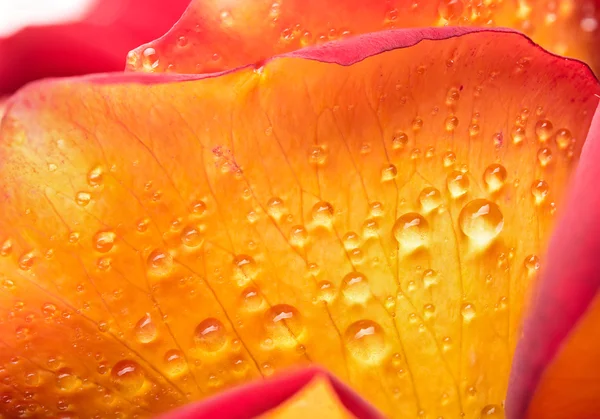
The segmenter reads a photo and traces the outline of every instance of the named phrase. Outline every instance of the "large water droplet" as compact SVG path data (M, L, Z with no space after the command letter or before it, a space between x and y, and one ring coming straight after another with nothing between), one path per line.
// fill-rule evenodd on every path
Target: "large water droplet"
M135 333L137 340L141 343L149 343L155 340L157 336L157 331L156 326L153 322L150 314L146 313L136 324L134 328Z
M351 272L343 278L341 290L344 297L353 302L360 303L364 303L370 298L371 294L368 282L366 277L364 274L357 272Z
M485 246L489 244L492 240L496 238L502 229L504 224L503 216L498 206L493 202L483 199L477 199L468 203L461 211L459 218L459 225L464 234L479 245Z
M386 347L384 332L381 326L373 321L369 320L359 320L348 327L344 334L346 346L351 355L361 361L372 364L377 364L381 362L385 355Z
M204 350L208 352L215 352L222 348L226 342L226 332L224 326L218 319L212 318L207 318L200 323L196 328L194 334L196 345Z
M466 174L456 170L450 173L447 177L447 186L448 190L453 198L458 198L466 194L469 188L470 184L469 178Z
M145 380L145 376L143 370L136 362L129 360L121 360L114 365L111 371L111 377L120 391L127 395L132 396L136 394L142 387Z
M330 225L334 214L334 210L332 205L327 202L322 201L315 204L312 209L312 216L314 221L319 224L326 225Z
M407 213L398 218L395 223L392 230L394 237L402 248L408 251L412 251L418 248L426 246L428 244L429 236L429 227L427 222L419 213Z
M423 212L427 214L436 209L442 204L442 198L441 194L439 190L433 187L425 187L420 193L418 198L421 206L423 210Z
M555 138L557 145L560 150L565 150L571 145L573 137L572 136L571 132L567 129L559 129L556 134Z
M297 342L297 338L302 334L304 327L300 314L296 308L286 304L280 304L274 306L267 310L264 317L265 330L273 341L283 346L295 346Z
M115 242L116 236L115 232L109 231L100 231L95 234L93 238L93 243L94 247L98 252L105 253L109 251L113 248Z
M194 225L188 225L182 229L180 237L181 237L181 241L185 246L190 247L196 247L200 246L203 242L203 237L198 227Z
M504 185L507 178L507 170L502 165L498 164L492 164L487 167L484 173L484 180L486 184L487 188L489 192L495 192L501 189Z
M536 135L540 141L544 142L545 141L551 137L553 129L553 126L551 122L546 120L541 120L536 123L535 130Z

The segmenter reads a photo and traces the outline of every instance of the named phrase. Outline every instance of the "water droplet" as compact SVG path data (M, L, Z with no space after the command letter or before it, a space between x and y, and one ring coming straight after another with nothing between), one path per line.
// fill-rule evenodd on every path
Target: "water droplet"
M329 303L333 301L335 297L335 287L328 281L322 281L317 284L318 292L318 296L319 300Z
M451 338L449 337L444 337L442 340L442 348L445 352L449 351L452 347L452 345L453 343Z
M464 321L469 322L474 318L476 314L475 309L473 305L469 303L466 303L461 306L461 314L464 320Z
M415 131L419 131L423 126L423 120L419 117L415 117L412 122L412 129Z
M106 271L111 268L110 267L112 262L110 257L102 257L97 260L96 264L97 268L101 271Z
M135 333L137 340L141 343L149 343L155 340L157 336L157 332L156 325L152 321L151 315L147 312L137 323L134 328Z
M455 130L457 127L459 122L457 117L455 116L450 116L446 118L445 123L445 129L450 132Z
M501 189L505 183L507 176L507 170L502 165L498 164L492 164L487 167L484 173L484 180L487 186L488 192L495 192Z
M439 16L448 21L457 20L462 14L464 9L464 5L462 0L440 0L438 7Z
M94 235L93 239L93 243L94 247L98 252L105 253L109 251L113 248L116 237L115 233L111 231L99 231Z
M334 210L332 205L327 202L321 201L314 205L312 209L312 216L314 221L319 224L326 225L330 225L334 214Z
M327 158L327 154L326 150L323 146L317 145L318 146L314 146L310 149L309 156L309 162L314 165L323 166L321 165L325 164Z
M542 203L546 198L549 192L549 186L547 182L543 180L537 180L533 182L531 190L533 196L537 204Z
M514 126L511 132L511 137L514 144L518 144L522 143L525 139L526 137L525 130L524 128L519 126Z
M277 197L272 197L267 203L267 213L274 219L278 221L280 220L283 214L284 210L284 202L281 198Z
M466 194L469 188L470 184L469 178L466 174L456 170L453 170L447 177L447 186L448 190L453 198L458 198Z
M192 212L197 215L201 215L205 213L206 209L206 204L202 201L197 201L192 204Z
M452 152L445 152L442 158L443 166L446 167L450 167L454 165L456 161L456 155Z
M478 135L480 131L480 126L477 124L474 123L469 126L469 132L470 136L474 136L473 137Z
M174 349L166 352L164 356L164 361L166 365L166 371L168 375L172 377L179 376L187 370L187 364L183 354L181 351Z
M304 327L300 314L296 308L286 304L279 304L268 309L265 314L264 319L265 329L271 338L280 345L291 346L296 346L297 338L302 334Z
M360 237L357 233L353 232L349 232L344 235L344 236L342 240L343 242L344 248L348 251L358 248L360 245Z
M504 218L498 206L493 202L483 199L476 199L464 206L459 215L459 225L464 234L479 245L484 246L488 245L492 240L496 238L502 229L504 224Z
M308 234L304 226L296 225L291 228L290 233L289 241L292 246L300 247L304 247L308 238Z
M149 255L147 260L147 264L149 271L155 275L160 276L164 276L170 273L173 267L173 258L171 254L167 252L160 249L157 249L152 251Z
M132 396L136 394L143 386L145 379L144 373L141 367L136 362L129 360L121 360L114 365L111 371L111 377L120 391L121 391L127 395Z
M489 419L498 418L496 419L504 418L504 414L502 409L501 406L497 405L486 405L481 411L480 419Z
M183 36L179 36L177 40L177 45L180 47L185 47L188 43L188 39L187 37L182 35Z
M257 288L252 286L245 289L242 293L242 303L245 310L252 312L258 311L262 307L263 299L260 293Z
M364 303L370 298L371 294L367 279L364 274L357 272L351 272L343 278L341 289L344 297L356 303Z
M435 306L432 304L426 304L424 307L424 317L427 319L432 318L435 313Z
M460 92L458 88L454 87L453 87L451 88L450 88L447 94L446 101L446 105L450 106L456 104L460 98Z
M537 272L540 268L540 263L539 258L535 255L530 255L526 257L525 262L525 266L529 272L529 273L533 273Z
M180 235L182 244L188 247L196 247L200 246L203 242L203 237L199 229L194 225L189 225L183 228Z
M92 187L97 187L101 185L103 181L103 169L99 166L97 166L90 170L88 174L87 175L87 180L88 184Z
M390 181L395 179L397 175L397 169L395 165L391 164L389 164L384 167L381 172L381 181L383 182Z
M396 132L392 140L392 148L395 150L402 149L407 145L408 141L408 136L403 132Z
M568 129L559 129L556 134L555 138L557 145L560 150L566 150L571 144L573 139L572 135Z
M429 237L429 227L427 222L419 213L407 213L397 219L393 227L392 231L396 240L397 240L401 247L409 251L412 251L416 249L427 245Z
M442 204L442 198L441 194L439 190L433 187L426 187L420 192L419 197L419 202L423 210L423 212L427 214L436 209Z
M553 129L553 125L550 121L546 120L541 120L536 123L535 130L536 135L540 141L544 142L545 141L551 137Z
M212 318L207 318L200 323L196 328L194 334L196 345L204 350L208 352L215 352L222 348L226 342L226 332L224 326L218 319Z
M426 289L438 283L438 276L437 272L431 269L427 269L423 274L423 284Z
M66 368L61 368L56 374L57 380L57 384L60 389L66 391L72 391L77 389L82 385L80 378L75 375L70 369Z
M359 320L348 327L344 333L344 337L346 342L346 346L351 355L361 361L371 364L379 364L385 356L386 348L385 337L384 332L381 326L373 321L369 320Z
M552 153L550 149L545 147L540 149L539 150L537 155L539 163L543 167L545 167L552 162Z
M593 16L588 16L583 18L580 22L580 26L582 30L583 31L589 33L596 31L599 25L598 20Z
M143 58L143 66L146 71L151 71L158 67L159 63L158 56L154 48L148 47L142 52Z
M35 258L35 256L33 252L29 252L22 254L18 261L19 267L22 270L26 270L24 271L30 270L33 266Z
M0 256L6 256L10 254L12 250L12 243L11 239L6 239L0 248Z
M87 192L78 192L76 195L75 202L80 206L84 206L88 205L91 199L91 194Z

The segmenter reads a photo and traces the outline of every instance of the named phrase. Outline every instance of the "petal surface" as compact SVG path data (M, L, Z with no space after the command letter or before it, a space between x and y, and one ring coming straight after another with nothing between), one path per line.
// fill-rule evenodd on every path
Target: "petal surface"
M209 77L131 74L39 83L22 90L8 105L0 133L1 246L0 269L2 383L10 401L2 407L9 413L29 409L37 415L54 417L68 411L83 416L151 415L295 365L320 363L390 417L472 417L501 413L525 295L537 272L565 186L578 158L598 102L599 84L586 66L548 54L517 33L448 28L398 31L367 35L273 59L263 64ZM33 402L24 396L34 390Z
M0 96L11 93L30 81L48 77L70 76L97 72L120 71L125 67L124 58L128 51L142 43L147 42L161 35L175 23L189 3L189 0L171 0L167 2L156 0L100 0L85 18L78 22L58 25L29 27L5 39L0 38Z
M596 113L563 215L556 229L548 251L548 261L543 272L539 292L525 324L524 333L516 355L508 401L511 412L516 418L528 411L528 418L595 418L600 408L600 326L600 307L598 295L600 265L597 256L600 249L598 215L600 197L593 189L598 173L597 157L600 153L600 108Z
M398 28L458 25L462 26L509 27L524 32L540 45L555 53L580 59L589 63L596 72L600 71L600 58L596 52L600 49L600 0L559 0L555 1L535 0L488 1L452 0L419 1L409 0L258 0L254 1L234 0L195 0L178 23L162 38L138 48L129 55L128 69L151 72L204 73L219 71L258 62L273 56L308 46L345 38L352 35Z

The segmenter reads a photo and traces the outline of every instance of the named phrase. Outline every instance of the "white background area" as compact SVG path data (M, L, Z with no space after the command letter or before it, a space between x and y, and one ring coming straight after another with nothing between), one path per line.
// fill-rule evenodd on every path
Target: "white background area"
M0 38L9 35L28 25L37 24L57 23L76 19L83 15L91 6L96 0L0 0Z

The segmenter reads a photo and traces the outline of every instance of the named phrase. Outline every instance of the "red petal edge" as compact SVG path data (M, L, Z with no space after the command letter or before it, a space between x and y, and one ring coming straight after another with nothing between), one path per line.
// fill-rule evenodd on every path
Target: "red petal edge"
M600 290L600 196L596 187L600 174L600 105L595 113L567 199L565 209L553 233L546 256L547 263L542 272L540 286L531 307L530 313L525 319L522 338L518 344L512 368L506 404L507 418L520 418L524 417L545 369L555 357L561 346Z
M285 373L263 381L255 381L246 385L224 392L207 400L191 404L159 417L159 419L206 419L210 418L231 419L237 419L252 418L278 406L304 387L313 378L319 375L327 377L343 405L354 415L360 419L381 419L385 417L352 390L325 370L316 366Z

